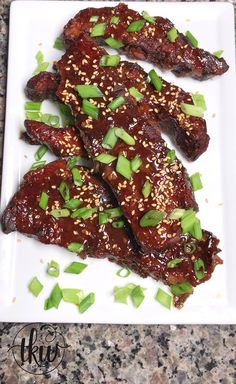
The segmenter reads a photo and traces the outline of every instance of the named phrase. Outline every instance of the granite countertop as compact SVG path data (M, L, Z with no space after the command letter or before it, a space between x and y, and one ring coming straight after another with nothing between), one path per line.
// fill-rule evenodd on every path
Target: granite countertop
M204 326L150 326L138 325L134 326L116 325L85 325L81 324L59 325L54 326L64 335L65 343L70 346L63 351L65 351L62 361L59 366L49 373L40 376L25 371L16 364L11 347L15 336L25 324L0 323L0 384L58 384L65 383L72 384L76 383L87 384L126 384L215 384L236 384L236 326ZM0 139L1 143L4 123L5 87L6 77L8 21L10 0L0 0ZM232 1L236 7L236 0Z

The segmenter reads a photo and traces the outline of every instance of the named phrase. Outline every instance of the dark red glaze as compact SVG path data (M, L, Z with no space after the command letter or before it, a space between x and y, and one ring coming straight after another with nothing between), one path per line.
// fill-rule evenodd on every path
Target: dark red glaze
M167 36L167 32L171 30L174 26L170 20L162 17L156 17L156 21L153 23L146 22L143 28L138 32L127 32L128 26L134 21L142 19L142 16L137 12L131 9L124 3L120 3L116 7L88 8L81 11L72 19L68 22L64 29L63 33L66 43L70 44L75 41L81 32L85 32L90 33L93 26L97 23L106 23L105 35L99 38L100 41L110 37L120 40L124 46L121 50L131 58L148 61L164 69L172 70L177 76L190 76L200 80L204 80L216 75L220 75L226 72L229 67L223 58L217 58L212 54L200 48L194 48L188 40L183 34L178 32L178 36L175 42L170 42ZM118 24L111 24L110 20L112 16L118 16L120 20ZM91 16L100 16L96 23L89 21Z
M40 73L34 76L27 82L26 89L25 88L26 95L29 99L37 101L42 101L46 99L55 99L55 94L58 86L57 75L50 72L40 72Z
M209 279L216 265L221 262L217 254L218 241L210 232L204 232L202 241L197 241L187 236L181 236L176 244L157 255L141 253L131 239L125 228L117 229L112 226L111 220L102 226L98 225L98 212L102 212L104 209L116 206L107 187L99 177L92 175L88 169L78 167L84 182L83 186L77 187L73 184L71 172L68 168L65 160L57 160L40 169L28 172L24 177L23 182L5 210L1 219L3 231L9 233L16 230L28 236L33 237L46 244L55 244L67 248L71 242L84 243L84 249L80 256L84 258L88 256L99 258L108 257L112 261L129 268L143 277L150 276L157 280L161 280L168 285L187 281L195 286ZM64 207L64 201L57 189L62 181L66 182L70 189L70 197L76 197L82 201L80 207L97 207L98 211L89 219L85 220L81 219L63 218L55 219L50 214L51 209ZM206 271L203 280L197 280L194 272L193 263L199 257L204 260ZM47 193L49 198L47 211L39 208L39 199L43 191ZM184 253L184 243L195 242L196 250L191 256ZM167 267L167 262L177 257L181 258L183 262L173 269ZM175 306L180 308L188 295L183 295L179 298L174 296Z
M86 156L86 152L84 148L83 143L80 137L77 129L71 126L64 128L54 128L48 125L38 121L29 120L25 120L24 124L26 129L27 136L33 141L33 144L45 144L55 155L59 157L80 156Z

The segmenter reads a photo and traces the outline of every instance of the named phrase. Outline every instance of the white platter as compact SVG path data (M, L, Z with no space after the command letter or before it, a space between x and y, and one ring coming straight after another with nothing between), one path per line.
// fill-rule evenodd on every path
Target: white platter
M199 216L203 227L211 231L220 238L221 255L225 265L217 267L210 281L196 288L194 295L188 299L182 310L167 310L154 300L155 293L161 284L149 278L143 279L133 273L126 280L116 276L117 266L105 260L87 260L88 268L79 276L60 273L58 281L61 287L82 288L87 293L92 291L96 293L96 303L81 316L75 306L62 302L59 309L43 310L44 299L48 296L56 281L44 273L48 262L53 259L59 262L62 269L73 260L78 260L71 253L56 246L46 246L17 233L5 235L0 231L0 321L21 322L70 322L150 324L213 323L236 323L236 309L235 280L236 276L235 237L235 221L236 161L235 152L236 148L235 111L236 100L235 93L235 54L233 9L232 5L225 3L147 3L131 2L130 7L139 11L146 10L151 14L164 16L172 20L180 31L190 30L198 38L201 47L212 52L224 48L224 56L230 67L229 71L222 76L202 83L191 79L180 79L168 72L163 75L168 81L172 81L189 91L198 91L205 95L208 107L206 118L211 139L208 151L192 164L183 161L190 175L197 170L202 173L204 189L195 193L200 210ZM60 57L60 52L52 48L55 38L61 33L63 25L80 10L87 7L112 6L117 3L105 2L17 1L11 4L6 117L1 205L1 213L19 185L23 175L32 166L35 149L19 139L20 130L23 125L25 96L24 87L36 65L35 55L39 49L43 51L46 60L52 62ZM145 300L138 310L131 304L127 305L114 303L112 293L114 286L121 286L133 282L147 288ZM44 290L36 300L28 291L27 284L34 275L44 284ZM46 112L53 112L53 107L51 103L45 101L42 109ZM147 70L152 66L139 62ZM45 159L50 160L54 157L47 154Z

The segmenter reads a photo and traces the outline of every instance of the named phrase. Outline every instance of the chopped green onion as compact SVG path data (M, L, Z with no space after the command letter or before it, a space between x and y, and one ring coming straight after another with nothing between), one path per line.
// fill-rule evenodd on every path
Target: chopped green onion
M183 259L177 258L171 260L167 263L167 267L170 268L174 268L183 261L181 260Z
M214 52L213 51L213 55L218 58L221 58L224 51L225 50L219 50Z
M154 23L156 20L156 18L149 15L150 14L146 11L143 11L142 14L143 18L150 23Z
M116 207L118 208L111 208L104 210L104 214L105 213L107 214L109 219L110 219L122 216L123 214L123 213L120 207Z
M111 37L110 37L106 39L105 38L105 43L111 47L111 48L116 49L121 49L119 48L123 47L123 43L119 40L115 39Z
M193 254L194 253L196 249L196 245L192 242L188 243L185 243L183 247L185 253L189 255L189 254Z
M93 159L95 160L105 164L108 164L112 162L116 159L116 157L106 153L102 153L100 154Z
M64 181L62 181L58 189L63 199L66 201L70 200L70 190L68 184Z
M67 302L72 303L78 306L80 304L84 297L84 293L83 290L69 288L65 288L61 290L62 292L62 296L64 301Z
M78 219L83 218L81 219L86 220L92 217L93 214L97 212L97 208L91 208L83 207L78 209L71 214L71 218L75 218Z
M163 212L158 211L154 210L151 210L147 212L141 218L139 223L141 227L145 227L154 226L158 225L163 219L165 215Z
M53 308L53 307L58 308L59 305L62 299L62 292L58 284L56 284L51 293L48 299L45 300L45 302L44 309L47 310Z
M133 303L136 308L138 308L140 306L144 299L145 298L144 291L145 288L139 287L141 286L137 286L132 290L130 295Z
M34 156L35 160L37 161L41 160L41 159L45 154L48 150L49 149L45 146L47 145L41 145L36 152Z
M131 146L135 145L135 141L133 137L128 134L123 128L115 128L115 135L123 141L130 146Z
M71 198L73 199L68 200L64 206L64 207L69 209L72 210L76 209L81 204L81 200L80 200L76 198Z
M63 51L67 50L66 49L63 39L61 37L57 37L54 43L53 48Z
M50 263L48 263L47 272L47 274L54 277L58 277L60 273L60 268L59 264L55 261L53 260L52 259Z
M189 231L190 233L195 239L200 240L201 240L203 236L201 226L200 220L197 217L194 223L193 228Z
M196 117L203 117L204 115L204 110L202 108L198 107L195 105L185 103L181 103L181 108L182 112L188 115Z
M38 51L35 57L38 64L42 64L44 60L44 56L42 52L43 51Z
M61 115L63 115L63 122L64 126L73 125L74 125L75 121L75 119L73 115L72 117L71 111L69 107L70 106L64 105L66 104L59 103L59 107Z
M205 99L203 95L196 93L195 94L191 94L191 95L194 105L201 108L205 111L207 110Z
M42 103L40 102L36 102L26 101L24 106L25 110L30 111L40 111Z
M67 161L67 167L70 169L74 168L74 167L78 162L81 158L80 156L76 156L71 158Z
M48 62L44 62L44 56L42 52L40 51L38 51L35 57L37 61L37 67L33 73L33 75L35 75L47 69L49 65L49 63Z
M143 19L139 19L141 20L138 20L131 22L132 23L128 26L127 31L128 32L139 32L143 27L145 23L145 20Z
M68 250L72 252L79 253L82 251L83 251L84 247L84 245L80 243L73 242L71 243L67 246Z
M200 258L194 261L194 269L195 275L199 281L200 280L203 279L205 274L205 265L204 261Z
M107 23L98 23L100 24L96 24L92 29L91 33L91 37L95 37L102 36L105 34L106 24Z
M142 188L142 193L145 199L148 198L149 194L150 195L152 188L152 187L151 183L147 180L146 180Z
M170 309L172 304L172 296L170 295L160 288L158 288L157 295L156 293L155 299L162 305L168 309Z
M198 47L198 40L194 37L190 31L186 31L185 35L190 42L194 48Z
M185 213L185 209L183 209L177 208L173 210L169 216L169 219L173 220L177 220L181 218L184 214Z
M137 100L135 101L139 101L143 99L144 95L138 91L135 87L131 87L129 90L130 95L134 97Z
M79 311L80 313L84 313L90 306L94 304L95 300L95 294L93 293L91 293L85 297L81 302L79 306Z
M87 266L87 264L79 262L73 262L68 266L64 269L64 271L65 273L78 274L82 273L83 271Z
M103 93L100 90L96 85L89 84L86 84L82 85L77 85L75 88L76 90L79 94L81 98L98 98L103 97Z
M132 175L131 162L124 156L123 155L119 154L116 166L116 171L127 179L130 180L131 180Z
M94 15L90 17L89 21L92 22L97 22L99 18L99 16L98 15Z
M190 232L193 227L194 224L196 219L196 215L192 208L187 210L185 210L185 211L181 218L181 226L183 234L188 233Z
M30 120L41 121L42 114L40 112L30 111L26 111L26 118Z
M124 278L128 277L131 273L131 272L128 268L122 267L124 268L120 268L116 273L117 276Z
M99 214L99 225L103 225L107 223L109 217L107 213L101 212Z
M122 220L118 221L112 223L112 227L117 229L124 228L125 224L126 223Z
M89 102L88 100L84 99L83 98L82 105L82 109L85 114L91 117L96 120L98 119L98 112L99 110L97 106Z
M114 148L116 144L118 139L115 133L115 128L113 127L114 128L110 128L106 134L102 142L102 147L106 149L112 149Z
M130 295L132 291L136 286L133 284L129 284L123 287L115 287L113 293L115 301L115 302L119 302L125 304L127 304L127 299L129 295Z
M109 66L113 67L118 66L118 65L120 61L120 56L118 55L103 55L100 60L100 66Z
M59 116L50 114L42 114L41 117L41 121L44 123L56 128L59 128L59 123L60 121Z
M47 193L46 192L42 192L40 198L39 203L39 207L44 210L46 210L46 209L48 205L48 201L49 197Z
M72 168L71 173L72 171L73 181L76 186L82 186L83 184L83 180L82 180L80 172L78 168Z
M171 291L174 295L179 296L186 293L191 293L193 292L193 288L191 284L187 282L182 282L184 283L173 284L175 285L170 285L170 287Z
M176 155L175 150L171 149L173 150L168 150L167 155L167 161L169 164L174 163L172 162L176 159Z
M148 74L151 80L151 82L154 86L157 91L160 92L162 89L162 79L159 77L154 69L152 69Z
M31 167L31 170L35 170L43 167L46 163L46 161L40 161L33 163Z
M29 291L36 297L38 297L38 296L42 290L43 288L43 286L36 276L31 280L31 281L28 286Z
M136 155L131 161L131 169L134 173L135 172L139 169L142 164L142 161L139 155Z
M190 181L194 192L203 188L203 185L201 181L201 177L199 172L194 173L191 177L190 175Z
M178 35L178 33L175 27L171 28L167 33L167 37L169 40L169 41L173 43L177 39Z
M51 215L55 218L69 217L70 215L70 211L67 209L54 209L50 212L50 216Z
M120 96L116 98L111 101L107 106L109 108L113 111L115 111L118 107L122 106L125 102L125 98L121 96Z
M112 16L110 20L110 23L113 24L118 24L120 20L120 18L116 16Z

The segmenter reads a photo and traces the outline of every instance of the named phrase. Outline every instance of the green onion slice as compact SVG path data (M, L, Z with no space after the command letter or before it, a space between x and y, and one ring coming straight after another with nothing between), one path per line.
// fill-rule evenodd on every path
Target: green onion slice
M147 212L141 218L139 223L141 227L146 227L155 226L159 224L163 219L165 215L163 212L158 211L154 210L151 210Z
M67 288L65 288L61 290L62 292L62 296L64 301L67 302L72 303L78 306L84 298L84 294L83 290L77 289Z
M45 301L44 309L46 310L50 309L54 307L54 308L58 308L59 305L62 299L62 292L58 284L56 284L53 289L49 297Z
M213 51L213 55L218 58L221 58L224 51L225 50L219 50L214 52Z
M42 64L44 60L44 56L42 52L43 51L38 51L35 57L37 62L37 64Z
M91 33L91 37L95 37L102 36L105 34L106 24L107 23L101 23L94 25L94 27L92 29Z
M131 180L132 175L131 162L124 156L120 154L119 154L116 166L116 171L124 177L129 180Z
M48 150L47 146L45 145L41 145L36 152L34 156L35 160L37 161L41 160L41 159L45 154Z
M112 227L117 229L124 228L125 224L126 223L122 220L118 221L112 223Z
M184 252L189 255L193 254L194 253L196 249L196 245L192 242L188 242L190 243L185 243L183 247Z
M172 162L176 159L176 155L175 150L171 149L173 150L168 150L167 155L167 161L169 164L174 163Z
M82 201L76 198L73 198L69 200L65 203L64 207L71 210L77 209L78 207L82 202Z
M99 18L99 16L98 15L94 15L90 17L89 21L92 22L97 22Z
M143 11L142 14L143 18L150 23L154 23L156 20L156 18L149 15L150 14L146 11Z
M74 116L72 116L70 107L62 103L59 103L59 106L60 112L63 117L63 122L64 126L73 125L75 123L75 119Z
M60 273L60 267L58 263L56 261L52 260L50 261L52 262L48 263L47 272L47 274L53 277L58 277Z
M133 303L136 308L138 308L140 306L144 299L145 298L144 291L145 288L139 287L141 286L137 286L132 290L130 295Z
M112 162L116 159L116 157L106 153L102 153L100 154L93 159L95 160L105 164L108 164Z
M102 147L106 149L112 149L114 148L116 144L118 139L115 133L115 129L117 128L112 127L114 128L110 128L106 134L102 142Z
M186 293L191 293L193 292L193 288L191 284L187 282L182 282L184 283L179 283L174 285L170 285L170 287L171 291L174 295L179 296Z
M86 220L92 217L93 214L97 212L97 208L91 208L83 207L78 209L71 214L71 218L81 219Z
M193 227L190 231L190 233L195 239L200 240L202 239L203 235L201 227L201 225L200 221L197 217L194 223Z
M192 208L187 210L185 210L185 211L181 218L181 226L183 234L188 233L191 231L196 220L196 215Z
M44 62L44 56L42 52L40 51L38 51L35 57L37 61L37 67L33 73L33 75L35 75L47 69L49 65L49 63L48 62Z
M129 26L128 25L127 32L139 32L143 27L146 21L143 19L141 19L139 20L133 21Z
M95 300L95 294L93 293L91 293L87 295L81 302L79 306L79 311L80 313L84 313L90 306L94 304Z
M118 97L114 99L109 103L107 107L111 109L113 111L114 111L125 103L125 98L121 96Z
M59 116L50 114L42 114L41 117L41 121L44 123L56 128L59 128L60 124L60 120Z
M51 214L54 218L58 218L69 217L70 215L70 211L67 209L53 209L52 211L51 209L50 216Z
M47 193L46 192L42 192L40 198L39 203L39 207L44 210L46 210L46 209L48 205L48 201L49 197Z
M24 105L25 110L28 111L40 111L42 103L40 102L38 102L26 101Z
M191 177L190 175L190 181L194 192L203 188L203 185L201 181L201 176L199 172L194 173Z
M204 110L202 108L195 105L185 103L181 103L181 108L182 112L188 115L196 117L203 117L204 115Z
M124 268L120 268L116 273L117 276L124 278L128 277L131 273L131 272L128 268L122 267Z
M57 37L54 43L53 48L63 51L67 50L66 49L63 39L61 37Z
M123 141L130 146L131 146L135 145L135 141L133 137L128 134L123 128L115 128L115 135Z
M167 267L170 268L175 268L178 264L182 263L182 259L178 258L176 258L171 260L167 263Z
M111 47L111 48L116 49L121 49L119 48L123 47L123 43L119 40L115 39L111 37L110 37L106 39L105 38L105 43Z
M109 218L108 214L104 212L100 212L98 217L99 219L99 225L103 225L106 224Z
M194 269L195 275L199 281L200 280L203 279L205 274L205 265L204 261L201 258L197 259L194 263Z
M91 117L96 120L98 119L98 111L99 111L98 107L87 100L85 99L83 99L82 104L82 109L85 114Z
M151 82L154 86L157 91L160 92L162 89L162 79L159 77L154 69L152 69L148 74L151 80Z
M144 95L138 91L135 87L131 87L129 90L130 95L134 97L136 100L137 101L141 101L143 99Z
M150 193L151 193L152 187L151 183L147 180L146 180L142 188L142 193L145 199L149 197Z
M58 188L59 191L63 199L66 201L70 200L70 190L68 184L64 181L63 180Z
M43 286L36 276L30 281L30 282L28 286L29 291L36 297L38 297L38 296L42 290L43 288Z
M78 168L75 167L71 169L72 174L73 178L73 181L76 186L82 186L83 184L83 180L82 180L80 172Z
M82 273L87 266L87 264L79 262L72 262L71 264L67 266L64 270L65 273L78 274Z
M26 119L38 121L42 121L41 120L42 115L41 112L33 111L28 111L27 109L26 114Z
M207 110L206 104L205 100L204 95L198 94L200 93L194 93L196 94L191 94L191 95L194 105L201 108L205 111Z
M127 304L127 299L130 295L132 291L132 290L137 286L131 283L123 287L115 287L113 293L115 301L116 302L121 302L119 303Z
M35 170L43 167L46 163L46 161L40 161L33 163L31 167L31 170Z
M169 219L173 220L177 220L181 218L184 214L185 213L185 209L177 208L173 210L169 216Z
M198 40L194 37L190 31L186 31L185 35L190 42L194 48L198 47Z
M84 245L80 243L73 242L71 243L67 246L68 250L72 252L79 253L82 251L83 251L84 247Z
M83 85L78 85L75 87L81 98L99 98L104 96L100 89L95 85L89 84L85 84Z
M109 208L105 210L104 209L104 213L106 213L107 214L109 219L111 219L119 217L123 215L123 213L121 209L122 208L116 207L118 208Z
M155 299L162 305L168 309L171 309L172 301L172 296L170 295L166 292L160 288L158 288L157 295L156 293Z
M80 156L76 156L71 158L67 161L67 167L70 169L74 168L74 167L78 162L81 158Z
M174 43L178 36L178 33L175 27L172 27L167 33L167 38L168 38L170 42Z
M142 161L139 155L136 155L131 161L131 169L134 173L135 172L139 169L142 164Z
M120 56L118 55L103 55L100 60L100 66L108 66L115 67L119 65L120 60Z
M113 24L118 24L120 20L120 18L116 16L112 16L110 20L110 23Z

